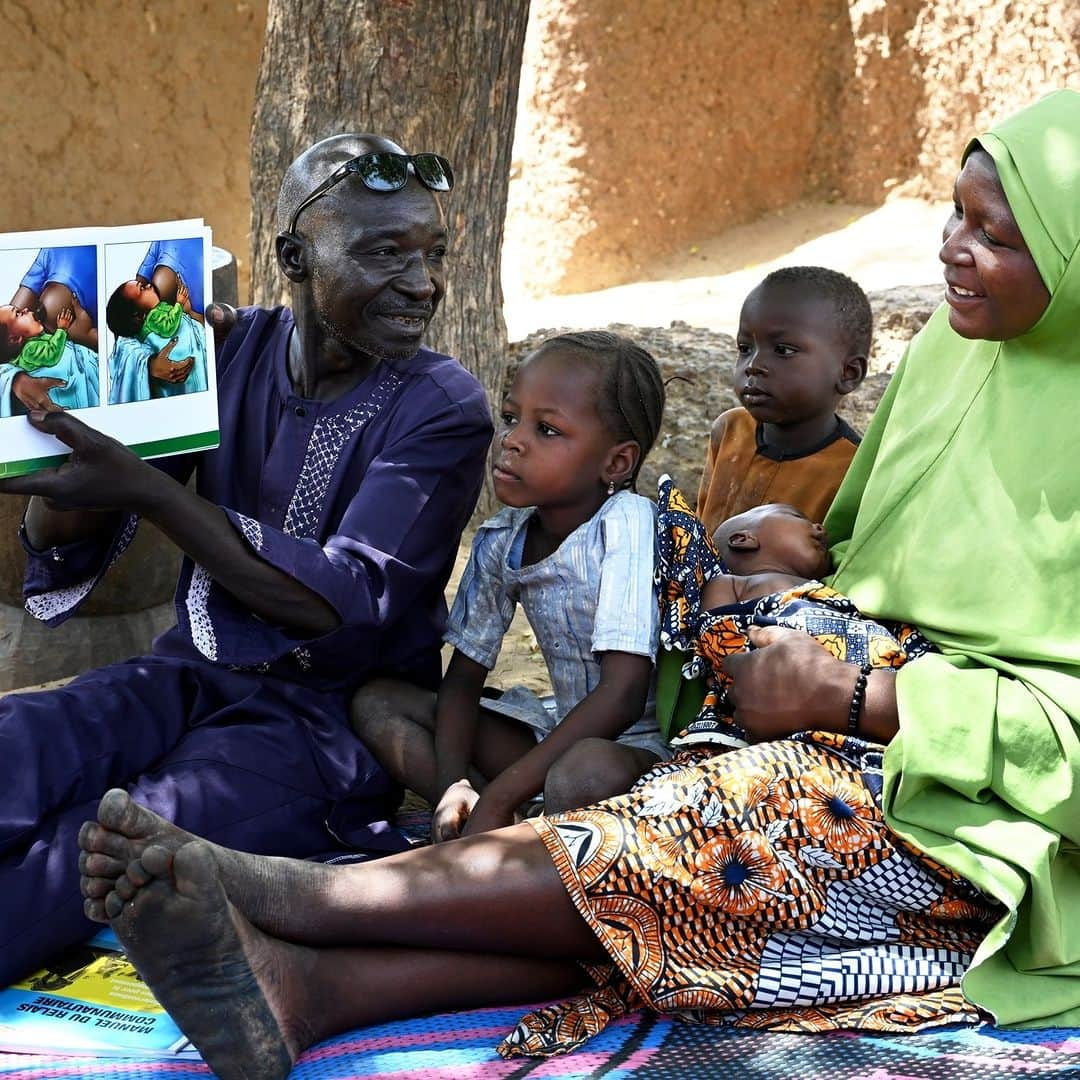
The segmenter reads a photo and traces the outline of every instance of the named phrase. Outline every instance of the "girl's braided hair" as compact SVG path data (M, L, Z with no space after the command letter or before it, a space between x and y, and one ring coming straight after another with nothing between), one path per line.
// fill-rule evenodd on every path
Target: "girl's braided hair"
M583 331L558 335L543 342L536 352L553 348L579 353L598 373L598 391L595 405L603 422L618 440L632 440L638 444L640 452L636 467L624 486L634 490L638 473L660 430L666 396L664 383L656 361L650 353L626 337L607 331Z

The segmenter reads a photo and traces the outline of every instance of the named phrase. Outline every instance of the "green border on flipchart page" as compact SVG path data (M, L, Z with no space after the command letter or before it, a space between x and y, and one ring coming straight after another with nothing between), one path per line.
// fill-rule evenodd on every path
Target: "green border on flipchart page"
M129 448L142 459L214 448L219 445L219 430L130 445ZM58 455L5 463L0 463L0 478L13 477L30 473L45 468L58 466L68 459L68 454Z

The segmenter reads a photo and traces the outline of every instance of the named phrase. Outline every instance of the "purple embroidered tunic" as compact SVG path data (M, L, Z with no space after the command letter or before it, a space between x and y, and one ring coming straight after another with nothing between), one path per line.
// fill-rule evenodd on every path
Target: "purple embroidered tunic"
M392 785L347 724L350 692L375 674L394 673L434 687L446 610L443 596L461 534L478 494L492 428L481 385L453 359L425 350L406 361L384 361L355 389L332 403L301 399L292 390L286 368L291 312L244 309L218 360L221 446L216 452L160 460L157 467L183 481L195 470L198 493L221 507L255 553L322 596L340 614L340 627L321 638L304 639L265 622L243 608L199 566L185 558L176 591L177 626L157 638L151 655L88 673L58 690L0 698L0 746L6 747L5 783L0 784L0 887L5 897L0 939L0 982L9 983L57 949L90 933L78 895L77 830L108 786L124 786L153 809L195 833L246 851L304 856L327 850L336 840L373 845ZM136 519L130 516L112 538L27 554L26 609L53 625L71 615L135 535Z
M317 592L340 614L341 627L324 637L307 641L267 624L243 608L199 567L185 558L176 593L178 626L157 640L154 653L259 669L320 689L353 689L376 672L394 671L432 682L438 678L438 651L446 616L444 588L454 563L458 541L478 492L492 429L482 388L456 361L424 349L407 361L385 361L354 390L330 404L302 399L293 392L286 369L286 350L293 319L288 309L244 309L218 361L221 448L201 455L163 459L158 467L184 481L196 465L198 494L224 508L238 531L262 558ZM109 545L84 544L30 558L26 581L27 610L52 625L72 614L135 534L131 518Z

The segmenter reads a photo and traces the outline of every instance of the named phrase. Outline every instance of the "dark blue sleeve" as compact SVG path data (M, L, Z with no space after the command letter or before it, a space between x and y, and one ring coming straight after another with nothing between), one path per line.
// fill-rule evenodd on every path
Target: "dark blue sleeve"
M30 614L50 626L59 625L75 613L111 565L117 561L134 538L138 520L135 515L127 515L114 533L40 551L30 545L24 525L20 525L20 539L28 557L23 586L25 608Z
M159 249L160 245L158 241L155 241L150 244L146 255L136 272L136 276L149 281L152 277L159 260Z
M20 539L27 558L23 587L24 605L30 614L51 626L59 625L76 612L98 583L129 547L135 535L139 519L136 514L127 514L114 532L39 551L30 545L24 525L20 525ZM186 483L195 467L198 455L188 454L158 459L147 463L181 483Z
M48 255L50 249L42 248L29 269L23 277L20 286L27 287L39 295L48 278Z

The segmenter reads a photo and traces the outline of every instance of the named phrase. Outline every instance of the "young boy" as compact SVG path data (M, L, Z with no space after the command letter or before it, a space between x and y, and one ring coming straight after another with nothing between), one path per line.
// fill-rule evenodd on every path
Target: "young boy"
M826 530L790 505L769 502L723 521L712 539L666 475L658 488L658 572L663 598L661 641L688 655L682 671L687 678L705 677L708 692L696 720L671 742L673 747L701 744L733 748L747 745L746 733L729 719L731 710L725 694L730 680L723 670L724 658L750 648L749 632L752 626L780 626L808 633L837 658L862 668L864 675L873 667L895 668L929 650L929 642L911 626L885 625L864 616L849 599L821 582L831 571Z
M813 521L822 521L861 439L835 412L839 399L857 388L866 375L872 320L868 299L857 283L836 271L814 266L784 268L771 273L746 297L740 315L734 390L743 405L727 411L714 420L697 500L697 513L711 534L723 520L766 501L791 504Z

